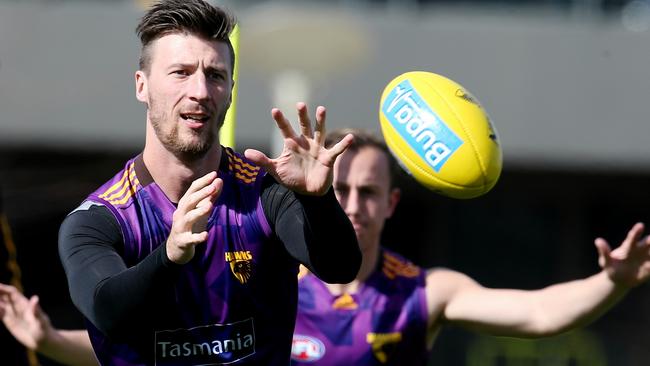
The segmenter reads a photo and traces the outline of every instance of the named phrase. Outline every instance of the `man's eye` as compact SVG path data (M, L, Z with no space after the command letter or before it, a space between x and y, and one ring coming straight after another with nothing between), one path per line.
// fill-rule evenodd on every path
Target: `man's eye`
M171 72L173 73L171 74L183 76L187 76L188 75L187 71L183 70L175 70Z
M225 78L223 74L215 72L216 73L212 73L209 75L211 79L216 80L224 80Z

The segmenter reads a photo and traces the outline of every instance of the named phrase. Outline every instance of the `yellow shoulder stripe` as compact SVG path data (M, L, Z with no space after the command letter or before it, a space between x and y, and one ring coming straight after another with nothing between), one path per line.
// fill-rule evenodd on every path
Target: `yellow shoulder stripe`
M252 165L244 161L239 157L235 155L228 149L225 149L228 156L229 170L231 170L236 178L248 184L255 182L260 169L260 167Z
M135 194L136 190L139 185L139 181L136 175L134 167L134 163L131 163L124 173L119 182L112 186L99 197L106 200L110 203L116 205L124 204Z
M411 278L416 277L420 274L420 268L410 262L402 260L388 253L384 253L383 271L386 276L392 279L397 276L407 277Z

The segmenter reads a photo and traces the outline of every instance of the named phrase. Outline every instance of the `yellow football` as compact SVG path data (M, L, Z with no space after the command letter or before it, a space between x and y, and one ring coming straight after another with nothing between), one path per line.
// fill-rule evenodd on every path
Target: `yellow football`
M459 84L443 76L431 72L413 71L400 75L388 83L381 97L379 116L382 133L390 150L402 167L421 184L435 192L453 198L467 199L477 197L486 193L496 184L502 170L502 152L497 133L486 112L476 98Z

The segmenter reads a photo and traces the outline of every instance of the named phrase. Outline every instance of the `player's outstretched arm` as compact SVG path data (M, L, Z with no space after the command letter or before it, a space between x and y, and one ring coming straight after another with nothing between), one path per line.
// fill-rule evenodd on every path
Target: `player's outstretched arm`
M276 108L272 109L272 115L278 126L284 138L284 146L281 155L274 160L257 150L251 149L245 150L245 156L255 163L263 167L279 182L291 190L301 194L310 195L324 195L331 186L333 178L333 166L337 157L346 150L354 138L350 134L330 149L324 148L326 112L325 107L319 106L315 113L316 122L314 129L305 104L301 101L297 106L301 132L300 136L296 134L289 121L280 110Z
M563 332L586 324L596 319L608 310L626 294L629 289L642 283L650 277L650 241L648 237L641 239L645 226L639 222L629 232L626 238L619 247L611 252L606 241L601 238L596 239L602 271L588 278L557 284L535 291L484 288L466 276L456 272L444 270L434 270L429 273L427 280L427 292L432 325L437 325L436 320L452 322L473 329L496 335L527 337L547 336Z
M9 285L0 284L0 316L8 331L24 346L58 362L67 365L98 365L87 332L83 330L67 330L57 329L53 327L47 314L40 308L38 296L33 296L29 299L14 287Z
M267 218L274 228L276 234L291 256L306 266L323 281L330 283L347 283L353 280L358 272L361 261L361 254L352 225L339 204L331 188L333 177L333 166L336 158L348 148L354 136L348 135L329 149L324 148L326 111L321 105L316 111L316 123L313 129L305 103L298 103L297 107L300 124L301 134L297 135L289 122L280 110L274 108L271 113L284 137L284 150L278 158L272 160L260 151L249 149L245 152L246 157L266 170L274 180L262 192L262 200ZM285 198L275 199L281 196Z

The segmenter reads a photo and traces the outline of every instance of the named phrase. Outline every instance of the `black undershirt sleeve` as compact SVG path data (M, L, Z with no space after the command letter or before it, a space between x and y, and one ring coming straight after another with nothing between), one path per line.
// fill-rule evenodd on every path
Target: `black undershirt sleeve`
M337 200L332 188L323 196L310 196L297 194L278 183L268 174L263 182L262 203L266 217L273 227L275 233L291 256L303 264L313 273L322 280L329 283L347 283L352 281L357 275L361 262L361 254L353 227Z
M161 245L140 262L128 269L121 255L124 244L121 230L115 218L108 208L100 205L94 205L86 209L77 210L66 217L59 230L59 255L67 277L72 301L85 317L107 336L117 339L130 334L134 324L144 324L151 315L152 304L177 276L181 267L168 259L165 245ZM273 227L276 235L291 256L303 264L324 281L332 283L347 283L354 279L360 266L361 256L352 225L338 203L332 189L323 197L307 196L296 194L278 183L268 175L263 186L262 201L266 217Z
M111 212L104 206L95 205L87 209L75 211L66 217L61 226L59 233L59 255L68 279L69 290L73 302L86 318L108 337L122 337L131 329L128 325L143 324L150 309L147 305L147 301L155 297L156 291L161 291L160 286L167 283L177 275L179 266L168 259L165 245L161 245L135 266L128 268L120 255L123 247L123 237L117 221Z

